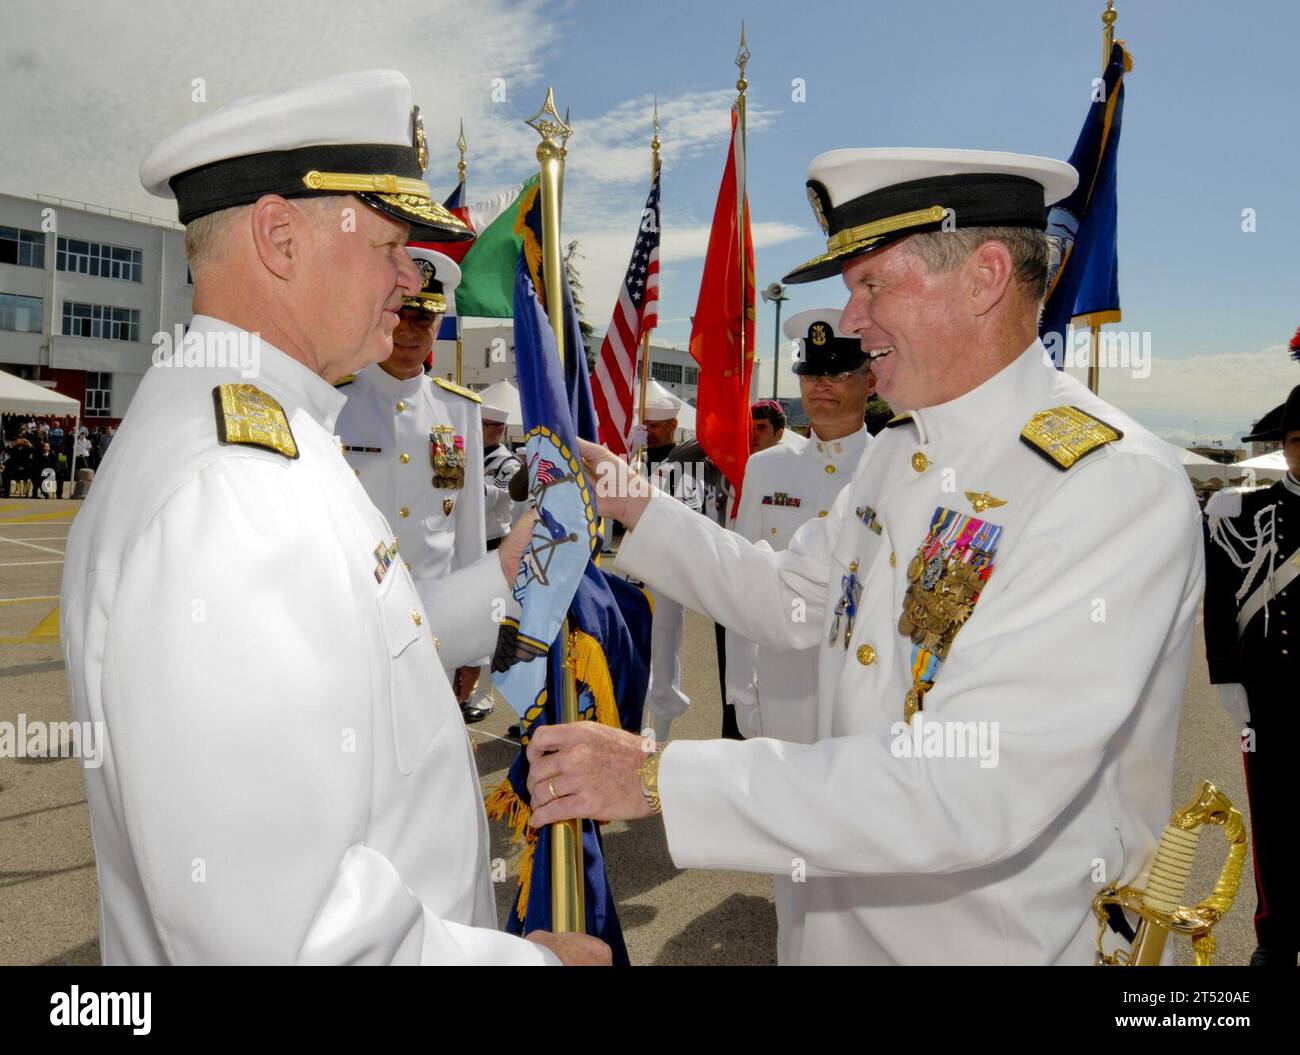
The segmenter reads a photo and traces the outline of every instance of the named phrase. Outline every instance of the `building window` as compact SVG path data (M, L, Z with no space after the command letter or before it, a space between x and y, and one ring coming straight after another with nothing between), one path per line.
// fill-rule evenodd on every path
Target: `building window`
M488 383L478 383L470 382L466 387L475 392L481 392L489 387Z
M698 385L699 368L690 366L684 368L684 380L687 385Z
M139 310L69 302L64 302L62 318L62 335L126 341L139 341Z
M41 298L0 293L0 330L35 333L41 332L43 315Z
M0 263L4 263L39 268L44 268L45 235L41 232L12 227L0 226Z
M137 282L142 282L142 250L60 237L57 241L57 270Z
M683 377L683 368L681 364L651 362L651 377L655 380L670 383L682 383Z
M109 417L111 406L111 372L86 372L86 388L84 408L84 416L88 418Z

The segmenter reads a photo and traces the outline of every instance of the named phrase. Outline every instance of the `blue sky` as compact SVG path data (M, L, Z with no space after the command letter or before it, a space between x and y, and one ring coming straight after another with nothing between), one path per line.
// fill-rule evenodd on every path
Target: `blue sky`
M761 287L824 247L802 191L807 164L818 152L836 147L908 145L990 148L1068 157L1101 66L1101 2L1008 0L983 5L939 0L781 3L753 0L531 3L389 0L380 16L365 4L288 0L273 7L247 1L94 5L72 0L18 0L6 7L6 40L0 44L0 136L7 148L0 189L18 194L49 193L169 216L170 203L146 197L134 177L139 160L157 137L202 112L190 97L193 77L205 78L209 106L294 80L378 65L405 71L429 123L435 190L451 189L456 121L463 116L470 141L470 196L474 201L523 178L532 169L535 135L519 122L537 109L549 82L574 118L564 222L582 244L590 319L599 331L606 325L647 188L650 101L657 91L664 118L664 264L661 338L685 344L724 155L739 19L745 17L750 50L750 197L757 238L757 277ZM1120 160L1120 278L1126 329L1149 331L1156 366L1147 378L1104 373L1101 393L1177 442L1238 434L1300 379L1282 349L1300 321L1294 247L1300 246L1300 150L1294 89L1298 7L1282 0L1228 6L1195 0L1122 0L1117 31L1132 51ZM793 288L786 312L843 302L842 288L833 281ZM758 349L770 360L774 324L769 306L759 302ZM1257 232L1242 233L1242 209L1255 209ZM793 79L806 82L806 102L791 100Z

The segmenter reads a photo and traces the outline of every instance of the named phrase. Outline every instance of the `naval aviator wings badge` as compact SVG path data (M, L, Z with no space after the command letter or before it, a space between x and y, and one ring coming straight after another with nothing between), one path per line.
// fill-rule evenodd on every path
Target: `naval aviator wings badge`
M926 692L930 689L957 633L970 617L992 571L1003 527L939 506L932 516L929 530L907 568L908 585L898 626L899 632L910 637L913 684L905 699L904 718L908 723L921 707Z

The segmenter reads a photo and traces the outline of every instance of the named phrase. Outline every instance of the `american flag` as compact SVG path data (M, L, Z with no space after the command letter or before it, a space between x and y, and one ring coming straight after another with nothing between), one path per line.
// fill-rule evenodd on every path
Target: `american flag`
M639 346L643 336L657 326L659 285L660 193L659 175L656 171L640 224L631 260L596 365L592 398L598 415L600 441L615 453L627 454L633 422L634 388Z
M549 484L562 477L555 464L537 455L534 460L536 467L535 481L539 484Z

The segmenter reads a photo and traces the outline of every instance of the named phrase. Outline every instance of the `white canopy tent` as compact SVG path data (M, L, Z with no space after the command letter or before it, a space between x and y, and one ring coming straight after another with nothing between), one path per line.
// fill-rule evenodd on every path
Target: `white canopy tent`
M79 418L80 406L78 401L0 370L0 413L7 414L31 413L41 415L72 415Z
M1178 456L1190 479L1196 482L1200 483L1216 480L1226 483L1229 478L1231 466L1210 459L1183 448L1176 448Z
M1244 460L1227 467L1231 470L1234 477L1252 477L1257 480L1278 481L1287 473L1287 466L1283 453L1279 450Z
M79 431L80 402L0 370L0 414L25 414L73 416L76 423L73 430L75 436ZM76 460L76 447L74 442L68 477L75 480Z

